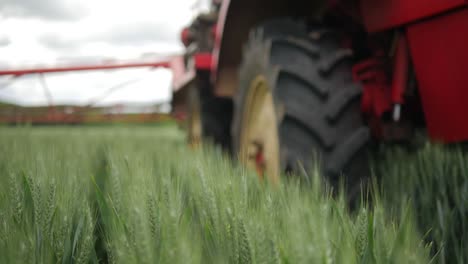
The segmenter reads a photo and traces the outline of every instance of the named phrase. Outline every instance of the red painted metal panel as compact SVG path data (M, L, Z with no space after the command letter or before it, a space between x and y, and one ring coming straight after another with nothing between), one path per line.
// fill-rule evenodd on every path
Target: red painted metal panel
M466 5L466 0L361 0L360 2L361 12L366 28L369 32L376 32L381 31L432 16L436 14L448 11L452 9Z
M229 8L231 1L232 0L223 0L221 6L219 14L218 21L216 25L216 30L214 46L213 52L212 63L212 72L211 77L213 82L216 82L217 75L218 73L219 61L219 57L221 49L223 33L224 33L224 28L228 13Z
M195 77L195 70L192 68L188 69L185 64L185 60L183 56L175 56L170 62L170 68L172 72L173 75L172 80L173 91L175 92L182 88L192 81Z
M171 62L171 67L173 75L173 91L176 92L184 88L194 80L196 76L196 70L200 70L211 71L213 66L212 53L196 53L193 57L195 63L194 67L186 68L182 57L178 57L174 58Z
M409 26L407 30L407 35L410 46L410 50L417 77L428 129L431 138L444 142L454 142L468 140L468 7L439 17Z
M181 40L185 47L188 47L191 43L193 39L193 36L192 36L190 31L188 27L187 27L183 29L181 33Z
M198 53L194 55L195 62L195 66L197 70L208 70L208 71L212 69L212 54L210 53Z

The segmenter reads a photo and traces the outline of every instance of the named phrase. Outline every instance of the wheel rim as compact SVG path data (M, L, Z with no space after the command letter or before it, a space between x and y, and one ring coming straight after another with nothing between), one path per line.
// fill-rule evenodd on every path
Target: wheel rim
M200 101L196 89L191 89L189 96L189 106L188 129L188 138L190 146L195 147L201 145L202 135L202 124L201 120Z
M276 113L272 94L266 78L260 75L251 82L246 99L242 120L240 143L240 156L241 160L248 168L255 169L262 180L266 176L269 181L275 184L279 182L280 167L279 162L279 141L277 127Z

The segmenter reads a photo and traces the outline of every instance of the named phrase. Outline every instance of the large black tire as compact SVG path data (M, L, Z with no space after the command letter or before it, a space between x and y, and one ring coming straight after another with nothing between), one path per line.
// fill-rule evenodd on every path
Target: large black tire
M260 75L266 76L271 90L277 115L280 159L280 166L283 171L299 172L301 164L307 169L311 169L314 161L318 161L322 173L332 185L336 187L343 174L349 195L354 196L359 189L360 182L368 176L369 171L366 146L370 138L370 134L361 117L360 106L361 87L353 82L351 69L352 63L352 51L340 47L338 34L333 30L287 19L278 19L264 23L252 31L245 49L240 72L240 86L234 101L234 113L232 131L234 147L238 152L240 148L244 109L247 95L253 80Z
M220 145L227 152L231 152L231 146L232 140L230 134L230 128L232 117L232 100L224 98L216 97L210 97L206 98L202 98L202 132L203 138L217 145Z
M214 94L209 81L209 75L206 73L199 73L198 76L197 90L198 102L200 108L201 130L203 141L219 145L229 153L231 150L231 145L232 141L231 137L230 128L232 120L232 116L233 106L232 99L219 97Z

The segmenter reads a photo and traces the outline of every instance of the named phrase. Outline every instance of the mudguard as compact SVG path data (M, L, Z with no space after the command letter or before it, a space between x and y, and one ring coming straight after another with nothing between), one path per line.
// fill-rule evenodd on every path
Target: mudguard
M456 142L468 140L468 12L468 8L465 8L407 26L407 34L412 59L418 81L420 94L429 134L433 140L443 142Z

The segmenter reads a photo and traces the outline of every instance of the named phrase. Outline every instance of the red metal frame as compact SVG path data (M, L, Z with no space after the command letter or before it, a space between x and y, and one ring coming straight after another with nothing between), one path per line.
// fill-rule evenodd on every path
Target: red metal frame
M221 8L220 9L218 18L218 22L216 25L214 47L212 54L212 71L211 78L213 83L216 83L216 80L218 72L219 56L221 51L223 34L224 34L224 29L231 0L223 0L221 4Z
M390 113L393 109L393 121L397 122L400 121L401 111L401 107L404 102L404 93L406 89L408 79L409 63L409 57L407 41L405 35L397 34L398 38L395 55L393 59L393 70L391 76L388 72L385 58L380 50L375 51L375 56L353 66L353 79L357 82L361 83L363 87L363 94L361 100L361 110L366 116L373 135L377 138L385 140L390 140L395 139L391 130L396 127L387 125L382 120L384 113Z
M179 58L171 60L171 67L173 74L173 91L178 91L182 89L192 82L195 79L197 71L212 71L213 67L213 58L211 53L197 53L193 56L194 62L194 68L186 68L184 61L182 57L177 57Z
M181 40L184 45L184 46L188 47L192 41L193 39L192 35L189 28L188 29L187 27L183 29L181 33Z
M131 68L158 68L158 67L171 69L173 76L173 89L177 90L190 81L195 77L195 72L191 69L185 69L184 60L182 56L173 56L162 61L148 62L103 64L73 65L50 67L43 67L20 69L4 69L0 70L0 76L4 76L11 75L9 76L19 77L24 75L37 74L59 73L68 72L86 71L109 70ZM202 53L195 56L196 67L203 70L207 70L211 69L211 54Z
M48 67L43 67L24 69L14 69L0 70L0 75L8 75L19 76L31 74L57 73L64 72L88 71L101 70L107 70L128 68L132 68L153 67L153 68L160 67L167 68L171 67L170 61L157 61L159 62L139 63L111 64L95 65L97 64L91 65L67 66L54 67L46 68Z
M83 124L122 123L142 123L166 121L170 120L173 118L167 114L153 113L125 114L101 114L85 115L82 110L78 113L49 112L45 114L36 115L29 113L24 113L20 111L16 111L12 114L4 115L0 114L0 124L32 124L37 125L60 124L68 125Z
M174 74L173 79L174 89L178 82L183 82L183 80L192 77L185 70L183 63L183 58L180 56L175 56L163 61L132 63L124 63L84 65L63 66L51 67L43 67L20 69L8 69L0 70L0 76L8 76L19 77L24 75L39 74L48 99L49 104L47 113L36 114L26 113L16 110L12 116L0 116L0 123L8 123L12 124L21 123L44 124L53 124L57 123L64 124L93 123L112 122L116 121L127 122L134 122L155 121L159 119L159 115L149 114L127 115L118 114L116 115L105 115L107 114L94 115L92 120L87 120L86 111L91 109L92 103L74 113L63 113L56 111L54 104L53 106L52 98L43 77L44 74L83 71L109 70L129 68L143 68L147 67L154 68L160 67L167 68L171 68ZM202 57L200 65L207 68L206 62L206 58Z
M391 86L384 68L384 64L379 58L372 58L357 64L353 68L353 77L354 81L362 84L363 88L363 93L361 101L361 109L363 113L369 116L377 118L381 118L384 113L390 111L392 106L391 93Z
M403 104L403 95L407 85L410 57L415 70L419 92L423 106L428 132L432 139L443 142L456 142L468 140L468 124L465 113L468 100L468 45L468 0L384 0L380 1L368 0L360 0L361 14L366 28L370 33L399 28L404 29L405 33L399 37L394 60L391 83L382 80L378 81L377 77L385 74L383 70L379 72L378 63L370 64L365 62L355 66L355 79L363 82L364 90L362 104L364 113L370 114L375 117L379 117L383 112L389 111L390 107Z
M205 70L209 71L212 70L213 66L212 54L210 53L198 53L194 55L195 64L195 68L198 70Z

